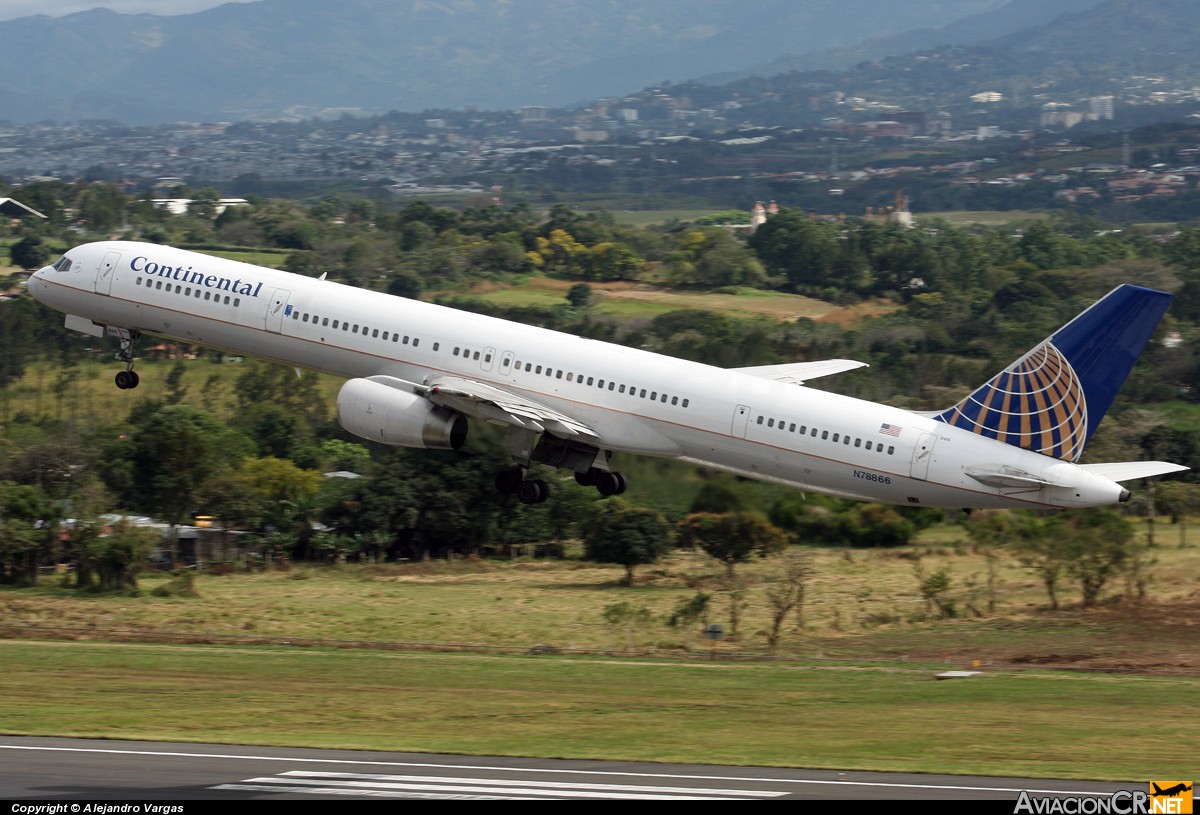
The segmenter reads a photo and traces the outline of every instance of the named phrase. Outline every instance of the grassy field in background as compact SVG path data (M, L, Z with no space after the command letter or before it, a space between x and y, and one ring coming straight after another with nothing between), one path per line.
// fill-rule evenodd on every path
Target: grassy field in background
M1200 692L1200 679L1178 677L1104 677L1043 672L991 673L968 680L935 681L933 667L810 666L772 663L678 662L549 656L504 656L366 651L25 642L0 642L0 726L6 733L428 752L1099 779L1193 778L1196 740L1184 701Z

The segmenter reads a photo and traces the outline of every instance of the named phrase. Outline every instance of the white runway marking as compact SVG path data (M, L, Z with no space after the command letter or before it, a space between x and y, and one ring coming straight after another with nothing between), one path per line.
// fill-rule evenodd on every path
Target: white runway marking
M213 789L245 789L252 787L259 791L282 791L315 794L365 794L389 797L409 797L414 793L427 797L445 795L449 797L526 798L537 797L562 799L701 800L726 800L781 797L785 791L774 791L651 786L526 780L522 781L474 777L416 776L327 772L289 771L275 776L250 778L238 784L218 785Z

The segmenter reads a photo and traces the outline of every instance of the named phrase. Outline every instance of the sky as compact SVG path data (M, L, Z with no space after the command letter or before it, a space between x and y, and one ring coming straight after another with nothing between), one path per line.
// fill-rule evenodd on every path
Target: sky
M100 7L121 13L148 13L166 15L192 13L230 2L247 2L251 0L0 0L0 21L40 14L56 17Z

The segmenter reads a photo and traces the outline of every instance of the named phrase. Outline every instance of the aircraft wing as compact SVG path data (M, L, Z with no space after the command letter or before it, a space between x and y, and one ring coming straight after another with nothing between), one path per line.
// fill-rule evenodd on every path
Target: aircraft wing
M730 369L741 373L798 385L804 384L807 380L868 366L865 362L843 359L831 359L808 362L801 362L762 366L743 367Z
M1188 467L1168 462L1152 461L1130 461L1078 465L1083 469L1087 470L1115 482L1121 482L1134 479L1145 478L1188 470Z
M509 425L537 432L547 431L561 437L579 437L598 441L598 434L581 422L544 405L499 388L470 379L443 375L434 379L425 387L423 395L432 402L452 409L475 418L499 424Z

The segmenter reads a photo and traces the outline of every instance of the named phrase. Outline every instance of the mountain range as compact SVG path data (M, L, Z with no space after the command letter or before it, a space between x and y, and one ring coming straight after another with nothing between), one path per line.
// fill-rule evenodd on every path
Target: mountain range
M351 112L416 111L474 105L481 109L508 109L526 105L561 106L631 93L652 84L708 76L766 75L802 67L831 67L940 44L995 39L1101 5L1099 0L756 0L487 0L261 0L179 16L125 15L101 9L55 18L39 15L0 23L0 120L16 122L112 119L131 124L195 121L275 119ZM1188 0L1105 0L1153 6Z

